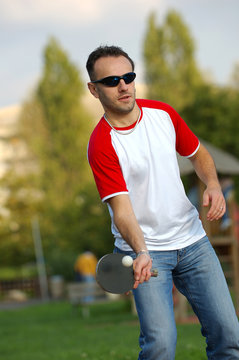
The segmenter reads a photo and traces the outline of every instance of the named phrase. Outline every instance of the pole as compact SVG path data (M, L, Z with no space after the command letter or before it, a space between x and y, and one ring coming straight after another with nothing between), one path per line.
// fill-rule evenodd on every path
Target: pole
M36 216L32 221L32 232L34 243L36 260L37 266L40 289L42 300L47 300L49 299L48 290L48 285L44 257L43 253L41 236L40 231L38 218Z

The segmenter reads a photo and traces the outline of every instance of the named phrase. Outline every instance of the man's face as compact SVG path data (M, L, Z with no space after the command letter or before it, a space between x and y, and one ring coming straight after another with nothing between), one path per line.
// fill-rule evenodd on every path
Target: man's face
M135 105L135 85L134 80L131 84L126 84L122 78L119 83L116 87L108 87L100 83L95 84L89 83L89 88L91 92L95 97L99 99L106 113L109 115L127 114L132 111ZM129 72L132 72L132 68L131 64L128 59L122 56L117 57L103 57L97 60L95 64L94 70L95 74L95 80L101 79L110 76L121 76Z

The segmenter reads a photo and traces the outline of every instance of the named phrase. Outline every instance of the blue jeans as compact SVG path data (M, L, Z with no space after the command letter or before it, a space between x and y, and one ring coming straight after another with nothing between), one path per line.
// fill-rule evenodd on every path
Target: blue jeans
M141 349L138 360L174 360L177 336L173 307L172 287L174 283L177 288L189 301L202 326L201 332L206 338L207 346L206 351L209 360L239 360L239 324L224 275L214 250L206 236L195 243L183 249L171 251L154 251L150 252L154 268L158 269L158 278L152 278L147 282L140 284L138 288L133 291L141 328L139 341ZM135 258L135 253L125 252ZM122 252L116 248L114 252Z

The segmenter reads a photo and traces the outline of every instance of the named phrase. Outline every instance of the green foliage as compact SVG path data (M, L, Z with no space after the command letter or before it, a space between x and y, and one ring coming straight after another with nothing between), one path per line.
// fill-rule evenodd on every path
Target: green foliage
M81 218L80 219L80 232L82 239L82 248L88 247L95 252L98 257L100 257L108 252L112 252L114 240L110 229L110 219L108 209L106 204L102 204L100 198L96 189L95 184L89 183L81 193L78 199L78 203L80 207Z
M154 13L149 17L147 29L144 42L144 53L146 80L148 87L148 92L147 96L150 98L167 102L179 111L187 104L191 104L194 99L194 90L202 81L200 73L197 68L194 56L194 43L189 31L179 14L175 10L168 13L163 26L157 26Z
M38 88L38 95L41 100L48 121L48 125L51 131L57 131L61 130L61 127L67 124L78 126L78 121L73 117L68 123L68 116L66 119L64 115L72 116L72 110L74 113L75 105L73 108L71 104L77 104L83 92L83 86L79 76L79 71L73 63L71 63L66 53L55 39L51 38L44 51L44 64L43 75ZM57 112L58 123L55 118Z
M74 265L76 258L76 254L68 249L67 249L63 251L60 247L56 245L57 246L53 249L48 249L46 252L45 262L46 262L47 273L49 276L54 275L61 275L64 279L66 281L74 281Z
M45 132L42 145L40 149L40 155L44 155L41 165L45 176L42 179L43 186L50 194L52 189L54 194L59 193L58 200L76 196L76 192L83 182L85 178L84 171L87 165L86 156L86 150L89 132L90 132L89 121L89 117L84 110L80 101L83 91L83 86L77 68L68 59L67 55L55 40L51 39L44 52L44 71L37 90L37 100L41 104L43 115L43 126ZM52 187L52 181L54 184L54 190Z
M58 259L65 257L65 261L61 261L62 266L58 269L58 273L68 276L70 263L73 267L73 253L78 256L87 242L94 252L99 253L104 244L105 230L103 225L101 229L102 222L105 217L96 191L92 191L91 176L86 156L87 143L92 129L89 119L80 101L82 93L82 87L77 68L69 61L67 56L55 40L51 39L44 53L45 64L42 78L38 86L36 99L40 105L42 114L40 127L42 131L38 149L34 148L41 165L40 184L45 193L44 207L41 218L41 229L46 251L46 257L51 269L56 269L56 258L55 249L57 249L57 255ZM86 187L90 187L89 192Z
M196 135L233 155L239 160L239 144L238 140L239 128L238 116L239 110L239 91L235 89L223 87L218 87L208 84L197 89L194 102L189 106L185 107L182 112L183 116L187 123ZM236 192L235 193L237 202L239 202L239 181L238 176L234 178Z
M93 183L93 179L86 157L88 140L93 127L93 122L81 103L83 92L83 85L78 69L70 60L67 54L55 39L51 38L44 50L42 75L34 93L23 105L20 117L19 136L27 145L28 158L25 164L15 164L5 178L3 184L8 194L6 205L10 215L2 220L0 228L0 254L3 254L2 265L18 265L35 259L32 236L31 221L34 216L38 215L46 262L50 274L56 272L69 278L73 267L73 260L83 248L85 244L89 244L96 255L101 255L112 243L108 216L106 206L102 205ZM18 168L22 169L20 175Z
M44 64L43 75L39 83L33 101L26 105L25 111L22 115L22 132L26 135L26 139L39 165L39 171L37 175L37 184L44 194L44 198L42 202L41 221L41 230L45 248L49 252L54 251L54 247L59 247L63 252L67 247L67 243L76 242L79 238L79 227L74 226L72 231L71 226L74 220L78 224L76 217L80 215L76 210L75 200L84 184L88 179L89 171L86 156L87 143L90 131L89 118L80 101L83 91L83 85L77 68L69 59L67 55L55 39L50 40L44 51ZM37 108L37 118L33 115Z
M27 175L17 173L14 167L1 180L1 185L3 189L5 189L7 196L5 206L7 212L7 216L1 216L0 229L0 262L1 266L5 266L9 265L16 266L26 263L32 260L34 255L34 250L31 231L31 218L33 214L40 210L41 204L39 200L42 196L40 191L33 186L33 176L26 174Z
M3 280L11 280L29 278L36 278L37 276L37 272L36 265L32 263L33 264L29 263L30 264L25 264L24 266L16 267L0 267L0 279Z
M183 112L184 117L191 128L197 135L217 146L220 148L225 150L239 158L239 144L238 140L239 126L238 120L239 106L239 92L228 88L222 88L209 85L204 85L196 91L196 96L193 104L185 108Z
M234 88L216 86L203 81L202 76L196 66L194 55L194 43L189 30L178 13L172 11L168 13L163 26L157 26L154 14L150 16L144 44L144 54L146 70L146 78L148 86L148 96L157 99L167 102L174 107L183 117L192 130L200 137L238 157L239 157L239 143L236 135L239 131L239 124L237 120L237 116L239 111L239 94L237 86L238 70L238 64L236 64L233 72Z
M74 202L70 204L65 204L65 207L58 211L52 211L52 216L50 220L54 226L51 228L48 217L41 218L42 235L45 245L46 261L49 273L62 275L67 279L72 279L73 271L73 266L78 254L82 253L86 247L93 252L98 258L113 250L113 237L110 230L110 222L108 210L106 205L101 203L99 196L96 189L95 184L89 182L79 193Z
M239 123L237 119L239 111L239 67L237 63L232 73L231 87L219 87L206 82L197 67L194 55L194 42L187 27L180 16L174 11L170 11L161 27L157 26L154 14L149 17L148 26L144 42L144 54L146 75L146 79L148 90L147 96L150 98L163 101L170 104L179 112L196 135L222 149L239 158L239 144L238 139L239 127ZM235 177L236 189L236 194L239 202L239 180Z

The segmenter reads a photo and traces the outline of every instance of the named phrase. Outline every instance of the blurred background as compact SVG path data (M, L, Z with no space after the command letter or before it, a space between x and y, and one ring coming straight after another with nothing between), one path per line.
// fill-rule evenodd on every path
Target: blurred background
M220 168L220 175L224 181L229 178L230 188L233 192L233 205L228 225L219 224L218 228L207 230L228 245L228 250L220 243L218 247L232 275L232 285L238 290L236 283L238 276L238 247L238 222L237 217L239 158L238 123L239 105L239 24L238 20L239 0L146 0L117 1L113 0L70 0L48 1L0 0L0 42L1 46L0 71L0 291L0 300L6 300L8 290L16 289L25 281L26 285L21 287L27 297L48 296L47 284L39 283L39 279L62 279L66 282L74 280L74 266L77 256L86 249L94 253L97 258L114 249L107 209L100 201L86 158L87 145L90 134L103 112L99 103L88 94L86 83L88 80L85 65L89 53L101 44L121 46L135 60L137 77L136 84L138 97L146 97L167 102L175 108L199 137L215 147L216 165L222 157L220 150L229 157L223 158L226 166L231 159L232 167ZM195 184L190 171L181 168L185 187L188 192Z

